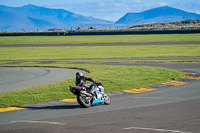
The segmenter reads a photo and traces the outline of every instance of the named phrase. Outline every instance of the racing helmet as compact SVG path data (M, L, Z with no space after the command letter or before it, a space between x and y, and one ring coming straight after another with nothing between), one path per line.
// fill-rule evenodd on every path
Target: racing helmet
M81 72L77 72L76 75L76 79L79 79L84 76Z
M83 82L84 76L81 72L77 72L76 75L76 83L75 81L76 86L80 86Z

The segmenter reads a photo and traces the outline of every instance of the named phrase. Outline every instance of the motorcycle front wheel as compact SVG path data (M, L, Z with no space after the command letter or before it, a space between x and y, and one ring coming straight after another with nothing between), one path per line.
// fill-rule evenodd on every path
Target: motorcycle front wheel
M109 105L111 101L109 95L105 93L103 95L104 104Z
M89 108L91 105L91 98L89 98L86 96L82 95L78 95L77 98L78 103L83 107L85 108Z

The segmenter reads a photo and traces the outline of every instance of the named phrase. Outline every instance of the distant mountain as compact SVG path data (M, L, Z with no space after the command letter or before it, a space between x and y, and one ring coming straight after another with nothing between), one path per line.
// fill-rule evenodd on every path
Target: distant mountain
M181 21L191 19L200 19L200 15L193 13L186 12L182 10L174 8L167 6L163 6L165 7L161 7L148 10L143 12L137 13L128 13L121 18L115 23L117 24L121 24L134 25L148 23L153 23L170 22Z
M96 25L107 24L113 24L114 22L104 20L91 17L87 17L77 14L61 9L51 9L32 5L28 5L21 7L11 7L0 5L0 31L8 30L17 31L24 29L27 30L34 30L38 29L41 30L46 30L52 28L62 29L63 28L68 28L72 26Z

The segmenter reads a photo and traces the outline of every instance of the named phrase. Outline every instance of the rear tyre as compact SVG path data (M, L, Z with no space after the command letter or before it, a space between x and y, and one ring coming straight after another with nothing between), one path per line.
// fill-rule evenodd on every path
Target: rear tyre
M77 95L77 100L80 105L85 108L89 108L91 105L91 98L86 97L88 96L79 95L78 97Z
M109 95L105 93L103 95L104 104L109 105L111 101Z

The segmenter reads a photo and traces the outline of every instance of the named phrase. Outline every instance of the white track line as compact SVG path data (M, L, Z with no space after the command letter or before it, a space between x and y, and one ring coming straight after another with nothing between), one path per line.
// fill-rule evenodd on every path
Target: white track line
M45 124L58 125L65 125L65 123L54 122L44 121L32 121L22 120L19 120L15 121L11 121L11 123L36 123Z
M183 131L173 130L161 129L149 128L135 127L127 127L129 128L124 128L122 129L128 130L132 129L139 130L146 130L150 131L163 132L177 133L190 133L192 132L187 132Z

